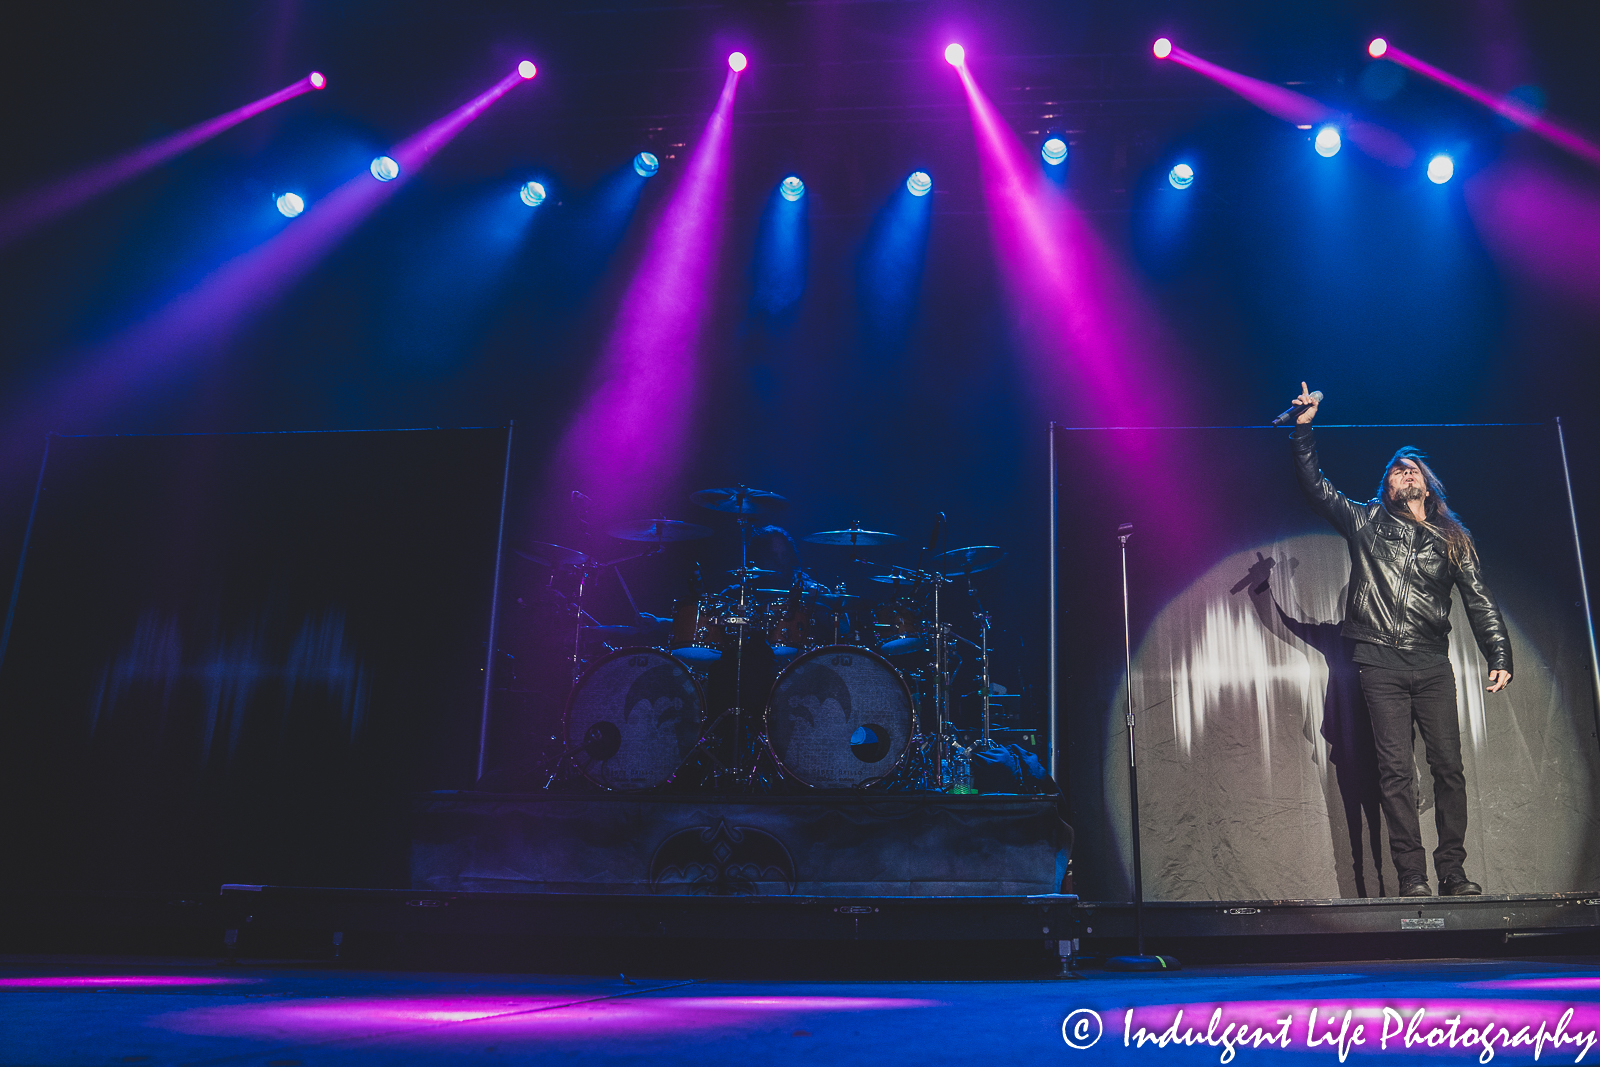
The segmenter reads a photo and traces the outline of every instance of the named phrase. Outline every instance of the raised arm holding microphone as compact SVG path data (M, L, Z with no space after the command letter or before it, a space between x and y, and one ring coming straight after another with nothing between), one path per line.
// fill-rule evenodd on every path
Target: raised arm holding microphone
M1504 620L1483 581L1474 539L1447 505L1443 486L1417 449L1402 446L1387 463L1375 498L1358 504L1337 490L1321 473L1312 425L1323 398L1302 385L1292 438L1296 477L1310 505L1346 539L1352 564L1342 634L1356 643L1354 654L1375 737L1382 804L1402 896L1430 896L1414 785L1413 726L1421 733L1434 786L1438 843L1433 859L1441 896L1479 895L1483 890L1464 875L1467 808L1456 701L1456 679L1448 658L1452 588L1459 591L1475 638L1489 666L1487 691L1498 692L1511 682L1511 647Z

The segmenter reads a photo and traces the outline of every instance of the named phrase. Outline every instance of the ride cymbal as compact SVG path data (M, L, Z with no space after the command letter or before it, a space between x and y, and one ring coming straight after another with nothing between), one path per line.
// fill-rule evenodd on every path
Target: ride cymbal
M710 528L676 520L662 519L632 520L608 527L607 533L619 539L642 542L667 543L699 539L711 536L713 532Z
M515 549L517 555L532 562L551 567L577 565L594 561L583 552L563 546L535 541L530 543L527 551Z
M875 546L891 544L904 540L901 536L886 532L863 530L858 523L847 529L822 531L807 535L802 539L809 543L831 545L860 546Z
M788 499L775 493L741 486L737 487L702 490L691 494L690 501L707 509L727 513L747 515L764 515L777 513L788 507Z
M930 562L931 567L948 577L956 577L973 574L993 568L1004 560L1008 553L998 546L982 545L949 550L934 556Z

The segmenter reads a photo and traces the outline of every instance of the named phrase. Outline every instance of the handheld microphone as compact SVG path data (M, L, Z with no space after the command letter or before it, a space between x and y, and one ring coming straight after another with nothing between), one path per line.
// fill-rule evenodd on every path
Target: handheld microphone
M1296 418L1301 412L1305 411L1307 406L1295 404L1271 421L1273 426L1280 426ZM1308 394L1311 398L1320 403L1324 397L1322 391L1318 390Z

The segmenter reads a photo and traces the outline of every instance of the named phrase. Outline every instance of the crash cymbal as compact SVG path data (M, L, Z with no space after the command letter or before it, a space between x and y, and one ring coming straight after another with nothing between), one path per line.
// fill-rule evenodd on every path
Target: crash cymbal
M984 545L953 549L934 556L929 565L948 577L956 577L985 571L996 566L1006 558L1007 552L998 546Z
M737 487L710 489L696 492L690 495L690 501L706 509L727 513L750 515L764 515L777 513L788 507L789 501L784 497L775 493L741 486Z
M919 579L911 576L897 574L873 575L870 580L878 583L896 586L913 586L923 584Z
M832 545L859 546L874 546L890 544L904 540L901 536L886 532L863 530L858 523L847 529L823 531L810 534L802 539L809 543Z
M608 534L619 539L642 542L669 543L710 537L713 531L709 528L681 521L665 519L630 520L607 528Z
M546 566L560 566L577 565L587 562L593 562L590 557L580 551L553 544L534 541L529 543L529 550L515 550L516 554L527 560Z

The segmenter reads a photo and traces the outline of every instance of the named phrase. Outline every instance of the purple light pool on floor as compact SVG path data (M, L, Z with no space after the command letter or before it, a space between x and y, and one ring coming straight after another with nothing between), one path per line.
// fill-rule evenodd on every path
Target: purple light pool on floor
M335 1038L356 1033L395 1032L468 1022L481 1034L488 1027L495 1035L653 1033L757 1028L820 1013L848 1013L946 1008L942 1001L904 998L799 996L660 998L649 996L615 997L563 997L320 998L286 1002L231 1004L168 1013L155 1021L158 1027L183 1033L284 1038Z

